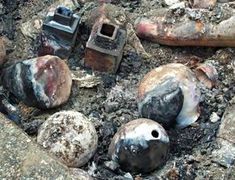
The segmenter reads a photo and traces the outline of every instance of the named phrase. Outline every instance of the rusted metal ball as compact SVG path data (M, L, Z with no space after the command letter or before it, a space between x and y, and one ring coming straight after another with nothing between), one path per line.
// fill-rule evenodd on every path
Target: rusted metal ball
M56 56L46 55L48 56L44 56L32 59L22 61L3 69L2 78L3 86L13 94L20 100L24 102L26 105L44 109L56 107L66 102L70 96L72 83L72 79L70 70L66 63L62 60Z
M141 118L143 119L137 119L130 122L122 126L113 138L109 148L109 155L113 161L117 162L124 171L138 173L147 173L152 171L161 166L166 162L169 146L169 138L166 132L162 126L156 122L151 120Z
M78 112L74 111L62 111L57 113L56 113L49 117L42 125L39 130L37 138L37 142L44 148L54 155L63 163L69 167L74 167L76 168L82 166L87 163L94 154L97 148L98 142L98 136L93 123L89 121L89 119L82 114Z
M198 86L198 82L196 78L194 73L187 67L181 64L175 63L164 65L149 72L143 79L140 84L138 91L138 104L139 112L142 117L151 119L156 121L160 123L167 128L175 125L180 128L183 128L191 124L197 120L199 116L198 106L200 98L200 91Z

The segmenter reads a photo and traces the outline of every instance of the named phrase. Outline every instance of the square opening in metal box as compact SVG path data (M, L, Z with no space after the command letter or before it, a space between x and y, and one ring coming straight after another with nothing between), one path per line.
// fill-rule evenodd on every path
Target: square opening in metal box
M105 37L109 39L114 40L116 37L118 27L114 25L105 23L103 23L99 29L98 31L98 35L101 36Z

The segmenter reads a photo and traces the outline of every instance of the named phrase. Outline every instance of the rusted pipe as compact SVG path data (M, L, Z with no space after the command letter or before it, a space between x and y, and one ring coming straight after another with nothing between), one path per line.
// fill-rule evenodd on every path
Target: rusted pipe
M174 46L200 46L223 47L235 47L235 16L231 16L231 17L217 24L213 24L212 22L204 22L200 20L195 21L183 16L182 20L175 23L167 23L165 16L160 16L153 19L155 21L144 18L140 18L136 20L135 25L136 32L139 37L150 41L165 45Z

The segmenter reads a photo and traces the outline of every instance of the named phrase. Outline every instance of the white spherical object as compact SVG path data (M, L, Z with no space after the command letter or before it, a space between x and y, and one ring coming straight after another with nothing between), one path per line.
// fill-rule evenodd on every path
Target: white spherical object
M78 167L82 166L87 163L94 154L97 148L98 140L97 133L93 124L82 114L78 112L72 111L62 111L57 113L56 113L49 117L45 123L40 127L37 138L37 142L54 155L59 158L60 161L65 164L69 167Z

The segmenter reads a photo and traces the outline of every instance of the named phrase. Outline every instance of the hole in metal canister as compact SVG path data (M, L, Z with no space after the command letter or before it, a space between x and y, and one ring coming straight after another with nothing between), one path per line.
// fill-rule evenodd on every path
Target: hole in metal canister
M159 133L155 130L153 130L152 133L151 133L154 138L158 138L159 137Z
M72 14L70 10L64 7L60 7L57 9L57 13L62 15L70 17Z

